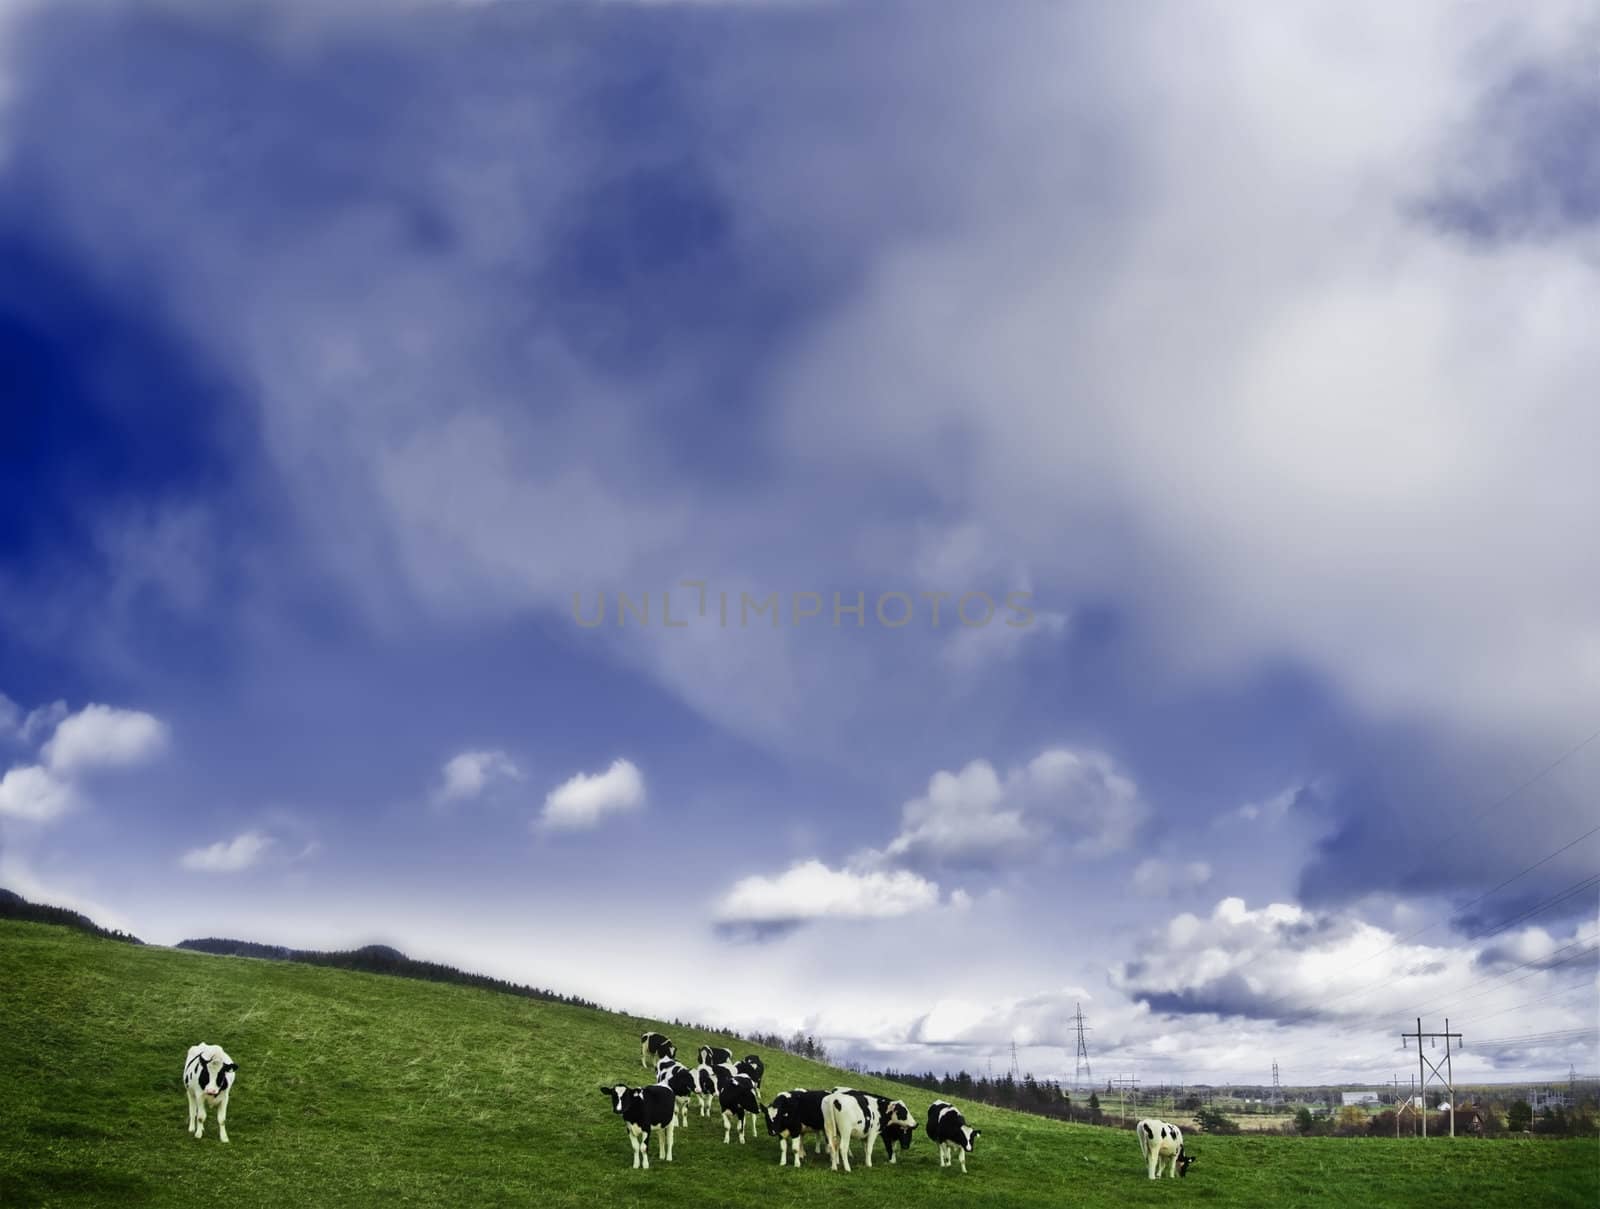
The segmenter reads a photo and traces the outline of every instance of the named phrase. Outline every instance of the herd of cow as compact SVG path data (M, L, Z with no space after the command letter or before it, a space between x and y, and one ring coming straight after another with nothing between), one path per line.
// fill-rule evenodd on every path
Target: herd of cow
M850 1146L856 1137L864 1138L866 1165L871 1168L874 1148L881 1137L891 1163L895 1163L896 1149L908 1150L917 1124L905 1102L845 1087L822 1090L796 1089L780 1093L763 1107L760 1093L765 1064L753 1053L734 1063L731 1049L702 1045L694 1069L677 1061L675 1044L658 1032L641 1034L641 1063L648 1071L654 1062L656 1083L640 1086L618 1083L600 1088L627 1127L635 1168L649 1168L649 1138L658 1128L658 1157L671 1162L675 1127L687 1124L691 1099L698 1098L700 1116L709 1116L713 1100L721 1108L725 1144L730 1142L736 1121L740 1144L745 1144L747 1122L763 1117L768 1134L780 1140L780 1166L787 1165L792 1148L796 1169L804 1157L804 1134L822 1134L835 1169L850 1171ZM219 1140L229 1142L225 1124L230 1092L239 1067L221 1047L202 1042L188 1049L181 1077L188 1101L188 1131L201 1138L208 1104L215 1107ZM1185 1153L1181 1131L1174 1125L1149 1118L1138 1123L1135 1129L1150 1179L1159 1178L1163 1166L1173 1177L1185 1175L1196 1157ZM948 1167L956 1155L963 1170L981 1131L968 1125L959 1110L944 1100L931 1103L926 1118L927 1136L939 1146L940 1167Z
M725 1143L730 1143L736 1123L740 1144L745 1143L747 1123L763 1117L768 1134L780 1140L780 1166L788 1164L791 1148L797 1169L804 1157L803 1135L810 1132L823 1135L835 1169L850 1170L850 1146L856 1137L864 1138L866 1165L871 1168L875 1146L881 1138L891 1163L896 1162L896 1149L909 1149L917 1123L905 1102L840 1086L825 1091L797 1089L780 1093L763 1107L760 1096L765 1064L753 1053L735 1062L731 1049L702 1045L693 1069L677 1060L675 1044L659 1032L641 1034L641 1063L648 1071L654 1063L656 1083L640 1086L617 1083L600 1087L627 1126L634 1166L648 1168L650 1131L658 1129L658 1157L671 1162L675 1127L687 1123L690 1101L697 1097L701 1116L708 1116L713 1100L721 1108ZM949 1166L950 1154L959 1154L962 1169L980 1131L967 1125L960 1112L946 1101L937 1101L928 1109L927 1136L939 1143L941 1166Z

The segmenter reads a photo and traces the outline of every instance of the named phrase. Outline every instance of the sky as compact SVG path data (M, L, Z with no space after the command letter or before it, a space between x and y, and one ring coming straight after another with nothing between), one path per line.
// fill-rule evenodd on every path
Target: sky
M1462 1031L1458 1078L1504 1080L1600 1070L1600 556L1600 407L1600 24L1591 5L1063 3L746 2L311 0L0 2L0 884L164 944L215 935L315 948L377 943L642 1014L821 1037L836 1055L878 1068L1023 1070L1071 1080L1081 1004L1095 1081L1270 1083L1381 1082L1414 1067L1404 1028Z

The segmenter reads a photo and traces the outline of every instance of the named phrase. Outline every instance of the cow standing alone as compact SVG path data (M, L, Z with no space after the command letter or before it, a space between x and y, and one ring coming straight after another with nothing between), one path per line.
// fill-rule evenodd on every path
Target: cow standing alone
M228 1143L229 1139L225 1126L229 1095L239 1067L221 1047L204 1042L189 1048L181 1075L188 1102L188 1129L198 1140L202 1135L208 1101L216 1106L218 1134L221 1142Z
M1148 1178L1154 1180L1160 1178L1160 1169L1165 1163L1170 1177L1186 1176L1188 1166L1195 1161L1194 1156L1185 1155L1182 1133L1178 1126L1155 1119L1145 1119L1138 1122L1135 1129L1147 1166Z

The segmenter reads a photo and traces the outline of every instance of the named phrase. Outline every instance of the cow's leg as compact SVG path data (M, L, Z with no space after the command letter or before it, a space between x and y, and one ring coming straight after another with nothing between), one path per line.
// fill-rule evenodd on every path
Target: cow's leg
M197 1139L202 1137L203 1133L203 1128L206 1117L205 1101L204 1094L200 1093L197 1097L197 1119L195 1129L195 1136Z
M725 1128L725 1135L724 1140L725 1144L729 1144L731 1140L732 1118L729 1110L723 1109L722 1116Z
M966 1151L961 1148L957 1148L957 1152L960 1157L960 1163L963 1174L967 1172L965 1157Z
M1159 1178L1158 1174L1160 1163L1159 1149L1152 1142L1151 1152L1149 1157L1147 1170L1148 1174L1148 1178L1153 1179Z
M193 1134L196 1122L196 1110L195 1095L192 1087L187 1085L185 1089L187 1105L187 1119L186 1132Z
M217 1124L220 1141L225 1144L229 1141L225 1125L229 1090L225 1089L219 1099L217 1109Z
M879 1136L877 1129L869 1129L865 1141L865 1153L866 1167L871 1168L872 1164L874 1146Z

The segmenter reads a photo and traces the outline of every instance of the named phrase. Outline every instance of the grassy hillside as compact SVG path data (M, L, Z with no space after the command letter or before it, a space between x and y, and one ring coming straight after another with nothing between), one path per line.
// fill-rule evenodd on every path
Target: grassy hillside
M694 1116L678 1134L675 1161L635 1172L624 1130L597 1088L605 1080L639 1081L638 1033L657 1023L479 990L305 966L120 944L53 926L0 921L0 1205L387 1206L817 1206L927 1207L956 1205L1129 1207L1186 1201L1276 1209L1314 1203L1593 1206L1600 1202L1600 1156L1593 1142L1196 1138L1197 1163L1185 1181L1147 1182L1132 1135L961 1104L984 1133L967 1175L941 1168L922 1134L901 1164L834 1173L812 1159L802 1171L777 1168L777 1143L765 1136L724 1147L719 1122ZM179 1073L186 1047L201 1040L224 1045L242 1069L229 1114L230 1145L217 1142L213 1116L200 1142L187 1135ZM767 1091L852 1082L850 1075L784 1054L765 1050ZM907 1088L906 1096L920 1122L932 1095ZM723 1038L676 1034L680 1050Z

